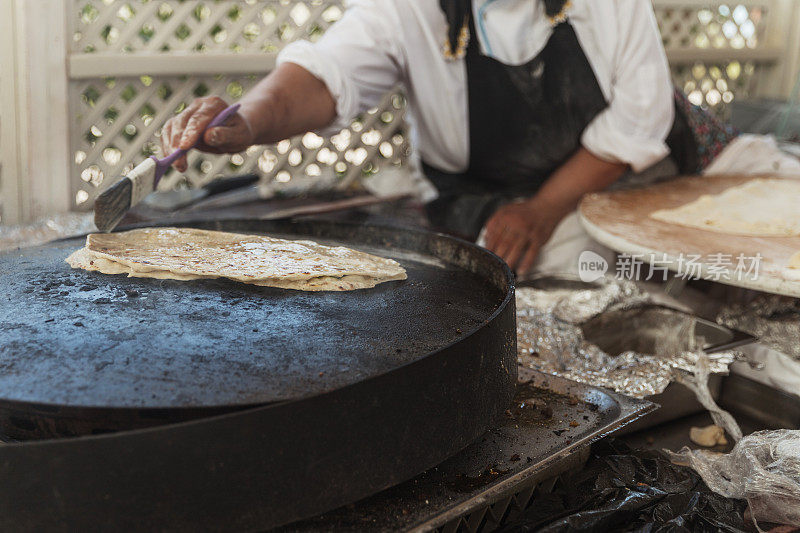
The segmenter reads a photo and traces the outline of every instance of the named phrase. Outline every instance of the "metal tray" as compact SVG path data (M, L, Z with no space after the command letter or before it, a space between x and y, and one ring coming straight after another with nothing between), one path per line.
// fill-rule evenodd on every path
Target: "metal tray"
M586 339L597 345L607 353L615 355L630 350L646 353L652 353L660 340L646 328L637 328L638 323L649 323L656 319L674 323L676 331L683 320L695 320L695 340L686 339L683 349L690 349L694 346L702 346L705 351L709 353L728 351L755 341L753 336L743 333L664 305L648 304L638 307L616 310L601 314L581 325ZM647 398L660 405L668 406L626 427L620 434L627 434L700 412L705 410L691 390L679 383L672 383L661 393ZM719 399L722 380L722 375L710 375L708 384L710 393L714 399Z
M800 429L800 397L792 395L736 374L723 377L718 375L718 404L733 415L745 435L765 429ZM689 438L691 427L705 427L713 422L708 411L703 411L627 435L621 439L634 448L648 448L678 450L684 446L697 447ZM728 453L735 443L730 439L727 445L714 447L711 451ZM626 432L634 425L625 427Z
M586 340L596 345L610 355L618 355L627 351L633 351L658 355L659 338L653 332L644 326L656 322L668 324L678 330L683 323L690 320L695 322L694 339L684 339L682 349L688 350L698 345L710 353L726 351L755 341L755 337L726 327L674 308L656 304L647 304L639 306L604 312L580 325Z
M519 367L520 384L514 403L501 426L487 433L475 443L442 464L401 485L354 504L320 516L284 527L280 531L431 531L488 531L525 509L538 492L552 487L556 476L570 469L580 468L588 457L589 444L614 432L657 408L652 402L634 399L603 389L588 386L559 377L546 375ZM536 405L546 404L552 411L550 418Z

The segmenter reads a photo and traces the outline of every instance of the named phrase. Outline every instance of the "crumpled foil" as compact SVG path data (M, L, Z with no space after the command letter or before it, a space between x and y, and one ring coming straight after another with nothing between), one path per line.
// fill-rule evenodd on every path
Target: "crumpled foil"
M761 294L749 303L739 303L727 305L719 311L716 320L719 324L748 333L758 338L760 342L800 361L800 303L800 299L775 295Z
M39 245L53 240L97 231L92 213L78 213L70 212L56 215L39 220L33 223L24 225L4 226L0 225L0 250L11 249Z
M520 287L516 293L517 309L525 308L534 309L552 314L563 321L575 324L580 323L593 317L612 307L617 308L631 307L650 301L649 296L641 291L635 283L624 280L620 281L588 284L584 284L586 288L573 288L535 289L531 287Z
M521 287L517 289L517 313L518 359L522 365L541 372L560 376L594 386L602 386L633 397L642 398L660 393L680 376L694 371L703 352L695 346L694 320L687 320L676 332L674 323L656 321L648 327L652 331L659 328L663 333L656 354L650 354L626 351L614 356L607 354L599 347L586 340L580 324L601 314L622 309L633 309L649 302L649 296L641 292L634 283L626 281L608 281L599 285L580 290L548 290L539 288ZM733 351L707 354L710 373L727 373L729 365L738 357Z

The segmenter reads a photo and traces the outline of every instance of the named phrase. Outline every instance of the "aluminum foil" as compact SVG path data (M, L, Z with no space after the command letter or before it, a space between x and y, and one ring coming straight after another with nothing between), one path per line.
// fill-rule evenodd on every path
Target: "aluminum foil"
M93 213L65 213L48 217L26 225L4 226L0 225L0 250L4 250L39 245L53 240L97 231L93 221Z
M674 322L653 319L653 324L646 324L651 335L655 330L660 336L654 354L628 351L612 356L585 339L581 324L600 314L620 309L633 309L648 302L650 298L630 282L609 281L603 284L578 290L548 290L540 288L522 287L517 289L518 360L524 366L544 373L553 374L591 385L605 387L630 396L641 398L661 393L669 384L694 371L703 353L695 344L694 320L686 319L677 330ZM707 354L710 373L727 373L729 365L737 358L734 352Z
M530 287L519 287L516 294L517 309L528 308L552 314L561 320L570 323L577 324L589 319L610 308L622 308L634 306L649 301L649 296L641 291L635 283L625 280L613 282L582 284L576 281L570 282L571 288L560 288L556 278L554 278L553 288L537 289ZM537 285L547 286L547 280L543 277Z
M716 319L719 324L748 333L758 338L760 342L769 346L795 359L800 361L800 299L774 295L761 294L749 303L740 303L728 305L721 309Z

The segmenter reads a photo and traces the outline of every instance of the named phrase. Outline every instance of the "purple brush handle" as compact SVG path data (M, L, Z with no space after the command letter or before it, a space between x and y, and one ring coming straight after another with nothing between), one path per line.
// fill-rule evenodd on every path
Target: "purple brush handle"
M150 156L156 163L156 169L155 173L154 186L157 185L160 180L171 165L195 146L200 140L206 131L209 129L223 125L227 120L239 110L241 104L237 103L228 107L217 115L198 136L198 140L193 146L188 149L180 149L172 153L163 159L159 159L154 156Z

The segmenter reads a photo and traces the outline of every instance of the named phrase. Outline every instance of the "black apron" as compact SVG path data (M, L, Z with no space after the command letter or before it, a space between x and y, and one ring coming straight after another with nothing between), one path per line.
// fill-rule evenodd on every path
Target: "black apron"
M470 37L465 56L468 85L470 152L468 169L462 173L447 173L423 163L426 174L439 191L439 198L426 205L431 226L438 230L475 240L486 221L499 206L514 199L534 195L549 176L578 150L582 133L594 118L608 106L595 74L568 19L556 25L543 50L529 62L515 67L481 54L471 10L467 6L463 15L469 18ZM688 126L678 118L670 138L684 157L691 158L694 152ZM566 2L556 2L555 10L560 11ZM678 166L692 165L690 161Z

